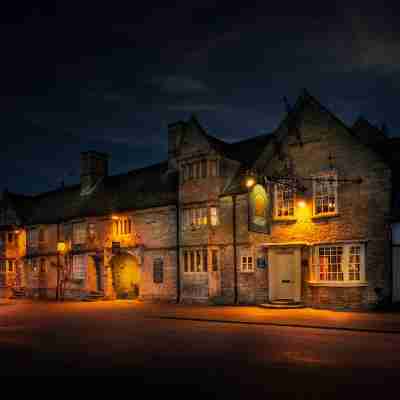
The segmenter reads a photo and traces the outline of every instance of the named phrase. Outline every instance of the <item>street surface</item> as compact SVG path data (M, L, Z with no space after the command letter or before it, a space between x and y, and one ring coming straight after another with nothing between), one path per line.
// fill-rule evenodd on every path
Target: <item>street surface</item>
M187 389L209 394L246 395L266 393L275 394L277 398L337 398L351 394L358 396L379 397L398 390L400 373L400 314L391 315L310 310L266 310L255 307L217 307L145 304L132 301L81 303L35 303L17 301L11 304L0 304L0 352L2 363L2 375L30 375L41 376L74 375L129 376L129 387L136 388L147 385L173 385L176 392L184 394Z

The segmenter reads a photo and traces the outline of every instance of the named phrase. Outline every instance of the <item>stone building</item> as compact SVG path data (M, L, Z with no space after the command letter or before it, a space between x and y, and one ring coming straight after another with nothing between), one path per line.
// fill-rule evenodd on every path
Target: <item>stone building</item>
M391 229L398 225L396 188L398 179L395 170L398 141L387 137L383 131L360 119L350 128L304 90L291 112L273 132L236 143L227 143L207 133L195 118L168 125L168 159L162 163L115 176L108 175L108 156L97 152L86 152L81 154L81 177L80 184L33 196L25 196L4 192L1 202L1 251L0 284L3 296L17 294L41 298L134 298L157 301L202 302L233 304L262 304L284 300L316 307L364 307L386 296L395 298L398 260L392 253Z

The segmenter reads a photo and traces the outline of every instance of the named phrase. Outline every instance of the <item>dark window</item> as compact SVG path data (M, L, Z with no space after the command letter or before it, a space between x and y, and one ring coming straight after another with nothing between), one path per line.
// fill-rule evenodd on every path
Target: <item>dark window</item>
M40 262L40 271L41 273L45 273L46 272L45 259L41 259Z
M189 164L189 175L188 179L193 179L193 163Z
M126 219L124 222L124 233L127 234L128 232L128 222Z
M212 250L212 267L213 271L218 271L218 251L216 250Z
M40 242L44 242L45 238L44 237L44 229L39 229L38 237L38 241Z
M161 258L156 258L153 263L153 282L156 283L163 283L163 259Z
M207 176L207 162L206 160L202 160L201 163L201 174L202 178L206 178Z
M6 266L5 261L0 261L0 272L6 272Z
M14 235L12 234L14 233L8 233L8 242L11 243L13 242Z
M131 233L131 221L132 220L128 219L128 232Z
M191 272L195 272L195 256L194 252L191 252L190 255L190 270Z
M204 249L203 252L203 271L206 272L208 271L208 254L207 249Z
M184 254L184 271L187 272L189 271L189 267L188 252L185 251Z
M13 261L9 260L8 263L8 270L9 272L13 272L14 266L14 265Z

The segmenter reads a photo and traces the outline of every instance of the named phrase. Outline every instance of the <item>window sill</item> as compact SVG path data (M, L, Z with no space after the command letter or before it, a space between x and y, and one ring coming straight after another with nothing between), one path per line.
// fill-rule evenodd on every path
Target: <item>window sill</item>
M240 271L240 273L245 274L249 274L254 273L254 270L250 270L252 271Z
M368 286L368 282L363 281L353 282L349 281L337 282L331 282L325 281L327 282L321 282L310 281L306 282L311 286L320 287L361 287Z
M272 221L272 222L283 223L293 223L297 222L297 218L293 217L274 217Z
M315 215L311 217L311 219L316 221L329 219L332 218L338 217L341 215L338 213L333 213L331 214Z

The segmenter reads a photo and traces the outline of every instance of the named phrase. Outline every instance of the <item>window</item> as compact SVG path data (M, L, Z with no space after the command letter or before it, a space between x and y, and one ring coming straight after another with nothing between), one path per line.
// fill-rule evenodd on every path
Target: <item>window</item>
M183 256L184 272L187 273L199 273L208 272L208 256L207 249L196 249L192 250L183 252Z
M361 282L365 281L364 244L352 244L347 244L331 246L322 246L314 247L312 251L312 256L313 274L312 281L321 282Z
M217 175L217 161L215 160L211 160L210 163L210 176L212 177L216 177Z
M189 164L189 170L188 177L189 181L191 179L193 179L193 163Z
M12 233L8 233L8 241L9 243L13 243L14 238L14 234Z
M253 257L251 256L242 256L241 269L242 272L253 272L254 268L253 267Z
M207 176L207 162L206 160L202 160L201 163L201 176L202 178L206 178Z
M200 208L196 208L184 209L183 212L183 229L187 229L191 227L200 227L203 225L207 225L207 209L206 207L202 207Z
M203 249L203 272L207 272L208 270L208 254L207 249Z
M361 247L359 246L350 246L349 260L348 279L351 281L359 281L360 279L361 263Z
M88 234L91 239L93 239L95 237L96 231L96 227L95 223L89 223L88 226Z
M314 183L314 215L318 216L323 215L328 215L337 213L337 176L336 172L328 172L330 173L319 174Z
M211 250L211 254L212 270L214 271L218 271L219 267L218 254L218 250Z
M295 193L292 187L288 185L282 184L277 184L275 187L275 217L280 218L284 218L293 217L294 215Z
M85 255L74 255L73 257L72 272L72 279L80 280L84 280L86 276L86 259Z
M28 246L32 248L37 247L38 245L38 229L34 228L36 229L29 229L28 232Z
M14 261L10 260L8 260L8 270L9 272L13 272L14 270Z
M35 257L32 261L32 269L33 273L37 273L38 269L38 263L36 258Z
M188 253L186 250L184 253L184 272L189 272L189 264Z
M45 242L45 230L44 228L40 228L38 231L38 242L41 243Z
M3 247L5 243L5 235L4 233L0 233L0 247Z
M161 258L155 258L153 264L153 282L156 283L163 283L163 277L164 273L163 268L163 259Z
M113 234L116 236L123 235L127 235L131 233L132 231L132 222L130 218L128 217L113 217Z
M39 266L40 273L44 274L45 272L46 274L46 261L43 257L41 260L40 258L40 268Z
M86 233L87 235L86 227L87 229L86 223L76 223L74 224L73 225L73 243L76 244L84 244L86 241Z
M5 273L6 271L6 263L3 259L1 262L0 260L0 271L1 273Z
M218 212L217 207L210 207L210 223L213 227L214 226L218 225L219 222L218 217Z

